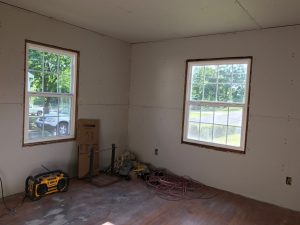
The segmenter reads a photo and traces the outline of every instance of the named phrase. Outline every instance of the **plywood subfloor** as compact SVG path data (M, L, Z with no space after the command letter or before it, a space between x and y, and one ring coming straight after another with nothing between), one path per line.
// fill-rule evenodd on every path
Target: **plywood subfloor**
M65 193L61 193L48 196L38 201L34 202L26 200L22 207L18 209L15 215L6 215L0 219L0 225L63 225L70 224L99 225L109 222L116 225L126 224L129 225L138 224L159 225L164 224L177 225L190 225L194 224L205 225L295 225L300 224L300 212L296 212L275 206L253 200L234 194L222 191L218 191L218 195L212 199L183 200L179 201L169 201L159 198L153 193L139 180L114 182L111 178L100 177L97 187L84 181L72 180L69 191ZM22 199L21 194L8 199L8 204L13 205ZM3 206L0 204L0 216L4 211Z

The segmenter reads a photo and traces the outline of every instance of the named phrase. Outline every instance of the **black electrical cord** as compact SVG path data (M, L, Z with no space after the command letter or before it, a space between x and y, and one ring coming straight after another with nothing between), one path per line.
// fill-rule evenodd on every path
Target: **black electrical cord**
M10 214L15 214L16 212L16 210L17 208L22 206L25 201L26 197L26 195L23 197L22 202L15 207L13 208L8 207L4 197L4 192L3 183L1 177L0 178L1 194L1 199L4 207L9 213ZM6 215L5 213L1 215L0 214L0 218Z

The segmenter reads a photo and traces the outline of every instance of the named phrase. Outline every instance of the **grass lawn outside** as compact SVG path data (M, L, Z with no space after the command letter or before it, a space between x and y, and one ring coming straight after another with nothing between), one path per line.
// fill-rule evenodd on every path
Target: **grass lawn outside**
M189 133L188 137L192 139L197 140L208 142L211 142L219 144L225 144L233 146L240 146L241 134L241 127L228 126L224 125L218 125L199 123L198 123L193 122L189 123L189 129L188 133ZM227 137L227 144L226 141L226 135Z

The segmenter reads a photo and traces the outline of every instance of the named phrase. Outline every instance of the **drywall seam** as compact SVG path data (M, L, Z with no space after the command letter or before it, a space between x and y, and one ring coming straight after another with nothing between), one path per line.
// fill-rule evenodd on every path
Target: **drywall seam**
M240 0L237 0L235 1L237 5L241 8L250 19L261 29L263 28L257 21L245 7L246 6L241 5L243 4L238 1Z

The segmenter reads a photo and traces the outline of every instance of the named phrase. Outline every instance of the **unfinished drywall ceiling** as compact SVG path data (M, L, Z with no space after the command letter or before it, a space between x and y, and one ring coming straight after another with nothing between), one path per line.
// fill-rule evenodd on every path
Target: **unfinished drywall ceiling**
M272 27L289 25L298 24L300 23L300 0L239 0L240 3L255 20L261 26L265 28L268 27Z
M100 119L100 149L107 149L114 142L121 150L127 147L129 74L130 44L115 39L99 36L94 33L59 22L0 3L0 113L0 176L3 180L6 195L24 191L24 183L27 176L41 171L41 164L53 169L61 169L67 172L72 176L76 175L77 161L77 151L75 141L22 148L23 112L24 70L24 48L26 39L80 51L79 91L78 108L79 118L91 118ZM110 151L100 153L101 168L110 163Z
M66 0L62 1L58 0L4 0L4 2L14 5L60 20L129 42L133 43L202 35L229 32L239 31L294 24L300 23L300 13L299 15L300 4L298 0L183 0L100 0L83 1L81 0Z

